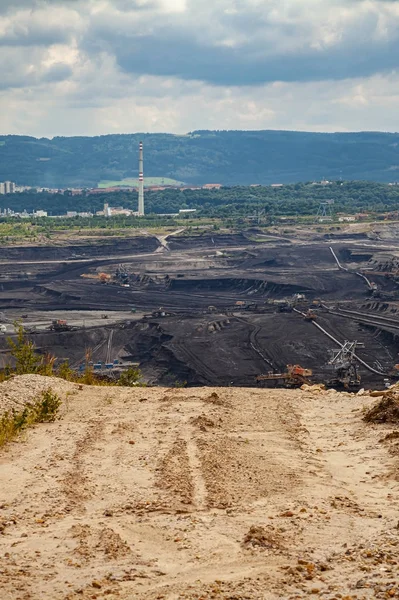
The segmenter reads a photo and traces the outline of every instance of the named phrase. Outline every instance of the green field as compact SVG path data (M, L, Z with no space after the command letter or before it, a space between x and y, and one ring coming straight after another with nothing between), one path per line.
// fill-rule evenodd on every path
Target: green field
M99 182L98 187L104 189L114 187L138 187L138 179L134 178L127 178L122 180L118 181L103 180ZM173 179L165 177L166 178L156 177L145 178L145 187L154 186L161 186L165 185L172 186L180 186L184 183Z

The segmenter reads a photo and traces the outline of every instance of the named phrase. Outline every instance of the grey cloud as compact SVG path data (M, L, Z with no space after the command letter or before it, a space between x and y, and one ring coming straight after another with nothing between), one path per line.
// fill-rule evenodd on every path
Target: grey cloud
M138 11L144 11L142 12L148 11L155 10L159 8L159 4L158 0L149 0L144 4L138 0L113 0L112 5L119 10L128 12L133 10Z
M62 81L72 76L73 72L72 68L70 66L63 63L54 63L51 67L44 71L41 80L42 82L51 83Z
M71 68L67 65L63 63L54 63L47 66L44 61L45 57L45 51L41 48L3 48L0 54L0 90L19 89L24 88L28 89L45 84L59 82L71 76L72 72Z
M350 86L350 79L366 78L378 73L393 72L399 67L399 13L396 8L399 0L227 0L186 0L186 9L168 11L166 0L0 0L0 97L24 95L26 89L38 108L43 92L51 105L52 89L57 91L57 104L67 115L69 111L101 115L109 128L122 127L127 111L134 107L148 125L178 128L183 121L185 129L201 128L204 123L214 127L233 127L235 118L239 126L300 126L299 109L291 95L303 90L302 108L312 97L319 108L305 114L309 126L324 125L332 113L336 116L342 108L357 114L350 98L332 107L328 100L337 86ZM278 117L285 86L287 86L284 117ZM51 87L66 78L71 80L71 85ZM57 119L49 116L47 121L57 128ZM266 85L277 81L289 82L282 85ZM188 97L191 108L183 108ZM251 98L255 98L255 110L251 105ZM320 91L328 86L328 95ZM9 23L1 29L1 21ZM369 102L366 93L364 107Z
M2 35L0 33L0 46L14 46L18 47L25 46L41 46L46 47L57 44L67 43L71 38L72 32L62 28L49 28L44 24L38 24L23 26L16 24L12 26Z
M36 3L31 0L2 0L0 3L0 14L2 14L6 13L12 9L15 11L21 8L30 8Z
M93 20L84 47L90 53L105 51L115 56L120 67L127 73L174 77L190 80L199 80L218 85L257 85L277 80L288 81L308 81L326 79L342 79L369 75L394 69L399 66L399 30L389 38L376 40L374 35L378 25L378 11L363 14L340 33L340 42L332 44L312 45L312 23L307 20L273 22L265 17L265 10L243 10L244 3L240 2L240 10L233 14L216 14L225 37L233 39L241 34L245 39L235 47L220 45L220 31L212 32L213 24L206 30L201 23L187 21L187 15L174 17L165 23L161 21L150 26L144 21L141 28L125 19L108 23L103 19Z
M329 79L342 79L372 75L377 72L389 71L398 67L399 43L388 46L382 45L371 52L367 44L359 44L355 52L349 48L340 48L333 51L312 52L307 49L292 56L259 56L248 54L232 49L202 47L191 40L155 40L150 37L143 37L137 45L116 47L115 51L119 65L128 72L201 80L216 85L257 85L273 81L307 81ZM355 53L348 57L348 50Z
M9 12L15 12L21 9L31 9L42 8L48 6L54 5L75 6L80 3L88 0L0 0L0 15Z
M76 10L80 5L81 9L83 5L79 0L73 0L29 1L19 0L15 3L8 3L8 11L0 15L0 46L14 46L18 47L29 46L36 46L49 47L55 44L69 43L75 35L79 33L82 22L82 13ZM0 0L0 4L3 11L5 6L1 3L5 0Z
M97 0L0 0L2 12L6 8L11 19L10 25L0 37L0 45L17 46L49 46L78 39L80 50L93 60L103 52L114 58L122 71L133 76L150 75L202 81L217 85L241 86L258 85L276 80L291 81L309 81L329 78L338 79L370 75L399 67L399 14L395 30L393 18L387 38L375 36L380 18L397 0L330 0L326 3L306 0L289 0L283 3L273 0L253 2L249 0L186 0L187 11L169 13L162 9L166 0L110 0L103 10L98 10ZM369 9L359 11L359 18L338 21L336 26L338 39L332 42L320 40L320 28L328 28L327 9L349 8L355 4ZM34 19L36 9L44 13L46 6L53 11L71 9L76 16L76 20L65 24L61 12L59 19L47 24L45 19ZM16 9L29 7L33 10L18 15ZM80 36L82 27L87 28L84 36Z

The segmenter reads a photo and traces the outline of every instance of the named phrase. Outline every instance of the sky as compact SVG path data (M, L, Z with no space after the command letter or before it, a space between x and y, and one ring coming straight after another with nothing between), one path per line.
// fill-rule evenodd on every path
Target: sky
M0 0L0 134L17 134L43 137L142 132L165 132L181 134L200 129L281 129L319 131L399 130L399 0Z

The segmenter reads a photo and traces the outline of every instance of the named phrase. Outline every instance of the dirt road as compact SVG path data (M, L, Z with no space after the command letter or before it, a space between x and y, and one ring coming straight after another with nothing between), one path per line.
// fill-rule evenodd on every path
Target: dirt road
M0 600L153 599L263 599L319 597L326 598L399 598L397 583L399 570L399 505L397 460L380 441L391 429L363 424L362 408L375 402L370 398L329 393L317 395L300 391L218 388L168 389L88 388L62 383L59 391L65 400L59 422L38 426L0 452ZM2 386L0 397L8 392Z

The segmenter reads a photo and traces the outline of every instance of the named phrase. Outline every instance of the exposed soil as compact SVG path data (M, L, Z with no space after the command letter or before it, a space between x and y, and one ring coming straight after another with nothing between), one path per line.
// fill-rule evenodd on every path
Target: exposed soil
M398 459L381 439L393 433L392 427L364 423L363 412L377 401L373 398L311 388L304 391L202 388L188 390L167 388L89 388L52 380L52 387L64 398L60 421L36 426L0 452L0 596L8 600L147 599L296 599L313 597L341 599L399 598ZM49 386L47 378L24 376L0 387L0 404L23 395L19 390Z
M387 395L374 406L369 410L365 416L365 421L372 423L399 423L399 397L393 395Z
M154 252L159 245L155 237L140 236L129 238L125 238L121 240L109 239L104 238L98 239L94 238L89 244L86 239L82 244L56 245L50 244L46 246L6 246L2 248L2 261L9 260L29 261L50 260L82 259L101 256L107 256L108 249L112 249L113 255L141 252Z
M191 386L211 385L256 386L256 377L267 372L284 372L288 364L298 364L313 370L314 382L327 382L331 379L330 352L347 340L361 343L356 353L370 368L359 365L363 387L383 389L388 378L392 383L399 372L393 368L399 361L399 262L398 229L381 223L378 234L383 242L370 240L368 232L363 242L347 231L348 239L339 242L321 241L314 234L295 231L288 239L255 231L234 235L220 233L188 236L185 231L175 236L154 237L142 235L124 240L108 240L85 247L69 246L9 248L0 261L0 318L11 332L13 320L23 316L27 328L38 327L34 339L41 353L49 352L77 367L82 363L87 348L92 349L94 361L118 360L125 366L138 362L147 383L165 385L186 383ZM304 314L310 308L316 312L316 322L327 334L296 312L279 312L279 303L291 301L296 293L307 298L296 307ZM53 319L67 319L75 327L75 331L56 333L47 331ZM4 335L0 340L0 368L10 361ZM358 274L366 273L379 290L373 295L367 280ZM347 271L338 267L330 249L331 242L337 255ZM104 272L111 277L110 283L101 285L98 275ZM125 283L115 273L126 272ZM101 321L102 313L112 320Z

